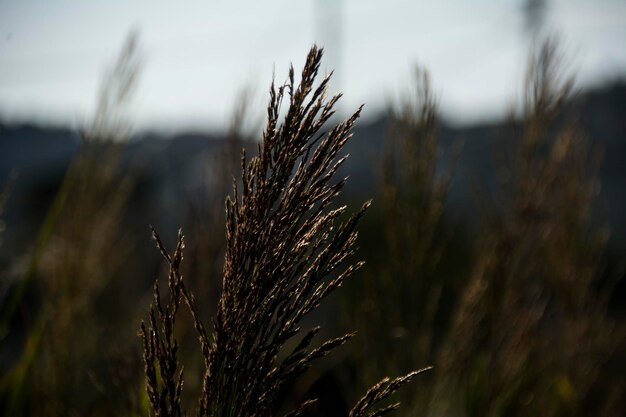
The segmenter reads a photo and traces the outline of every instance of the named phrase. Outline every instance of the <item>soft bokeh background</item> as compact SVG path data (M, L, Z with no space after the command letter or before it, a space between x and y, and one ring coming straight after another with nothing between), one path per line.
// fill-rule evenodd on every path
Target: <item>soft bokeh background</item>
M312 43L326 47L323 72L335 70L330 90L343 92L337 117L346 117L362 103L367 105L344 152L351 154L338 175L351 177L339 201L355 208L371 197L375 202L360 226L359 256L368 263L310 319L323 324L328 338L355 328L358 334L351 344L321 361L292 386L275 408L279 415L308 397L321 398L309 416L347 415L348 408L374 381L432 364L436 367L400 393L404 416L619 416L626 388L626 278L626 3L622 1L371 1L367 0L247 1L0 1L0 416L149 415L138 328L151 301L152 284L165 273L147 226L153 224L169 246L181 226L187 239L183 271L188 287L195 293L202 316L208 324L220 293L224 252L224 198L239 170L240 149L256 152L272 78L282 84L292 63L297 74ZM185 368L184 404L191 411L201 384L202 360L190 316L181 314L176 335L181 343L180 359Z
M533 31L539 26L561 35L569 55L568 67L576 72L580 86L598 85L617 78L626 72L626 4L620 0L526 2L518 0L494 1L371 1L367 0L239 1L193 1L180 4L157 1L4 1L0 5L0 111L4 119L26 121L35 119L55 123L77 123L93 111L98 84L105 65L112 60L131 27L140 33L145 65L133 113L137 126L149 128L223 127L236 96L234 87L250 83L264 93L275 68L278 74L291 62L299 66L308 47L315 42L327 47L327 65L338 72L333 87L345 93L345 109L367 102L366 116L382 110L388 98L405 88L413 63L427 66L434 75L434 90L441 93L443 115L457 123L505 115L506 103L516 97ZM530 13L527 4L546 3L535 7Z

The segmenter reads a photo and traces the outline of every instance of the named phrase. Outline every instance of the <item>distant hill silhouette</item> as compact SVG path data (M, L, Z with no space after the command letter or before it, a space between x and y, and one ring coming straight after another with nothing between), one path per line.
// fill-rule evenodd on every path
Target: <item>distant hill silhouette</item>
M4 239L11 242L11 248L3 247L3 257L12 256L22 250L36 231L54 195L73 156L79 148L80 134L70 129L45 127L0 125L0 185L14 172L18 174L18 180L8 205L5 218L9 226ZM157 216L159 211L174 210L176 201L201 185L202 166L225 138L220 134L181 133L167 137L153 133L143 133L132 140L128 148L126 160L139 168L136 202L142 202L142 209L153 210L144 217ZM610 86L582 94L577 98L572 108L579 116L580 126L594 143L604 149L605 155L601 172L602 188L600 198L612 230L611 246L620 253L624 253L626 246L626 117L626 83L617 83ZM494 141L506 140L504 122L461 127L452 127L442 121L439 131L441 142L445 149L458 140L464 141L464 148L460 156L449 199L451 210L463 217L472 213L477 185L487 185L494 178L493 147ZM351 155L342 173L350 175L345 198L366 198L373 195L376 182L375 159L381 150L384 137L389 127L388 118L382 116L373 122L357 124L353 139L345 148ZM222 204L222 198L215 204Z

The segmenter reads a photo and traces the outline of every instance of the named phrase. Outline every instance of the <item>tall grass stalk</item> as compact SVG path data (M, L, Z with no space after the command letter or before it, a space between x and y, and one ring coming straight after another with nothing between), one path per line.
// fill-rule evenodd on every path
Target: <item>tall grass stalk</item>
M2 379L2 402L8 415L70 415L88 412L92 414L111 412L117 406L126 406L126 401L106 404L100 397L99 390L115 391L112 361L122 362L132 345L123 346L122 338L107 339L104 326L113 324L97 308L105 289L118 275L129 255L130 245L124 234L121 222L131 188L131 179L121 170L121 158L129 127L121 117L122 109L131 92L138 70L136 39L131 35L114 67L104 81L94 122L85 128L79 150L68 170L41 227L25 273L4 310L3 324L6 330L23 301L26 289L35 285L41 296L41 305L36 313L35 323L27 336L21 356ZM121 398L131 392L126 386L123 391L117 391ZM110 357L116 349L121 350L116 358Z
M249 160L243 151L241 159L241 181L234 181L232 194L226 201L226 250L222 291L210 334L199 314L195 299L187 288L180 272L184 243L180 232L174 252L168 253L156 232L154 238L169 267L168 285L169 295L164 303L157 281L148 323L141 326L148 394L152 416L179 416L185 414L181 399L184 379L178 356L179 347L174 331L181 301L186 304L193 317L199 337L205 370L202 389L196 409L196 416L267 416L275 414L274 406L282 390L317 361L355 336L351 333L315 345L314 340L321 327L302 329L302 321L364 263L351 263L357 237L356 226L370 204L364 204L360 210L344 219L346 207L332 207L347 179L335 180L334 175L347 158L340 153L361 110L326 132L320 131L333 114L333 108L341 96L325 97L330 76L326 76L316 87L315 82L323 51L314 46L309 53L298 85L291 67L286 83L278 87L272 84L267 112L267 124L256 156ZM385 379L371 389L354 407L350 416L383 415L398 405L385 406L377 413L373 408L421 371L394 380ZM298 415L315 403L311 399L287 415ZM288 100L288 108L281 122L281 103Z
M440 360L439 368L457 381L446 388L461 400L456 404L465 416L566 415L609 415L616 410L615 392L605 392L599 401L592 392L602 368L614 350L621 337L607 311L607 298L602 286L602 255L607 236L606 228L594 222L592 214L599 184L599 155L580 132L574 120L565 117L565 107L570 97L572 80L560 72L559 51L554 41L546 41L531 59L522 124L508 140L511 158L499 170L506 173L497 192L495 209L485 220L472 274L458 306L446 348ZM623 392L618 383L611 389Z
M391 107L389 112L390 128L385 138L383 155L378 159L379 179L377 213L382 219L376 256L363 274L363 280L353 283L344 308L352 323L362 331L368 343L355 353L362 380L381 373L397 373L431 360L435 354L435 320L440 308L439 304L445 281L441 275L440 270L447 232L443 226L443 212L449 187L453 177L456 158L460 150L460 143L452 150L444 150L439 142L437 101L432 91L429 73L417 66L410 94L402 98L399 104ZM430 390L430 380L403 397L407 405L424 407L425 398Z

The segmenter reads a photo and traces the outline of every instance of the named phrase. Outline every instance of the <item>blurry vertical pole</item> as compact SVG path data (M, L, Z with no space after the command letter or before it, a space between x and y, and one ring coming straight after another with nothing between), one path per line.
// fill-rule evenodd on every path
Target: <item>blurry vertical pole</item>
M524 0L523 6L524 22L524 34L530 41L531 45L535 45L542 37L546 24L546 19L548 8L548 0Z
M345 26L344 11L344 0L315 0L315 15L316 19L315 36L315 42L325 50L323 72L328 73L334 71L329 93L332 94L339 91L345 91L345 87L341 85L343 76L342 69L343 39L343 30ZM337 113L341 118L342 110L341 101L336 107Z
M532 75L536 79L532 80L527 80L528 86L538 86L543 85L544 80L538 79L545 73L541 70L545 67L543 60L546 55L539 53L535 55L535 51L539 51L547 35L546 30L546 20L548 9L548 0L524 0L522 5L523 19L523 37L522 41L526 46L526 50L530 52L531 56L537 57L532 62L533 67L528 76Z

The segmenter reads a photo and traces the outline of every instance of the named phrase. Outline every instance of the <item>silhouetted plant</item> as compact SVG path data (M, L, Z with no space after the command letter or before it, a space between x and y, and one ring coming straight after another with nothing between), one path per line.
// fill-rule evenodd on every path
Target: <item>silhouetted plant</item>
M273 408L282 388L304 372L317 360L343 344L355 334L350 333L313 346L313 340L320 330L319 325L307 330L294 347L286 351L286 345L302 333L301 320L314 310L355 271L362 266L363 262L349 263L357 236L356 227L369 203L340 223L340 219L347 207L330 208L347 180L334 181L333 176L347 158L339 155L361 110L326 133L319 132L331 116L339 95L326 99L326 91L330 76L325 77L318 86L314 86L323 51L314 46L309 53L298 86L291 67L287 83L277 88L272 84L267 112L267 123L257 156L248 161L244 151L241 158L242 180L233 184L233 194L226 201L226 250L222 292L211 335L207 332L193 296L186 287L180 272L184 244L181 232L172 256L166 251L158 235L153 233L158 247L169 266L169 298L165 305L161 300L159 285L155 284L154 303L150 310L150 323L141 325L148 393L152 416L179 416L185 414L181 402L183 374L179 365L178 344L174 332L180 302L184 300L193 317L199 337L205 368L202 392L198 401L197 416L268 416L276 412ZM384 407L378 412L370 410L422 370L392 381L386 379L371 389L352 411L350 416L382 415L396 406ZM282 123L280 118L281 103L286 97L290 102ZM315 402L307 401L288 415L298 415Z
M570 95L572 80L560 74L558 49L553 41L546 41L531 61L527 83L525 106L521 128L510 140L513 158L502 165L500 172L507 172L497 193L495 210L486 218L477 247L474 269L459 304L449 338L438 368L457 378L457 384L449 386L466 416L561 415L602 415L616 406L614 392L607 392L600 407L592 406L588 395L600 369L623 337L607 314L607 295L601 287L603 250L607 235L606 229L592 222L593 204L598 186L599 157L597 151L590 147L573 120L564 118L564 108Z
M132 379L139 384L140 371L128 376L123 390L115 386L116 374L111 363L122 362L130 355L139 354L132 344L133 334L127 331L129 337L122 339L122 323L114 321L111 311L120 314L120 306L105 313L97 310L97 302L103 298L104 291L119 275L130 255L131 245L122 223L132 184L130 176L122 168L121 158L131 125L124 119L125 105L132 92L139 69L136 35L130 35L114 66L106 75L103 81L95 116L81 134L79 150L72 160L36 238L28 266L5 308L2 324L7 325L23 301L26 288L35 284L41 293L41 304L34 324L27 335L23 351L2 380L1 391L8 415L64 415L105 412L135 412L139 407L137 394L127 388ZM98 390L117 394L119 402L105 402ZM115 338L107 338L105 334L113 326L118 333ZM131 307L131 303L120 303L124 308ZM132 367L125 366L124 375Z
M390 128L385 138L382 156L378 159L379 167L377 211L383 221L376 260L371 262L361 281L353 284L344 307L345 313L369 342L358 349L358 366L362 380L374 374L401 372L431 359L435 352L435 321L444 284L439 270L445 245L445 231L442 223L443 212L459 149L457 145L449 159L443 157L443 149L439 141L437 101L432 92L428 72L418 67L410 93L389 110ZM428 395L430 380L416 392L407 392L405 402L414 405L425 402L419 399Z

